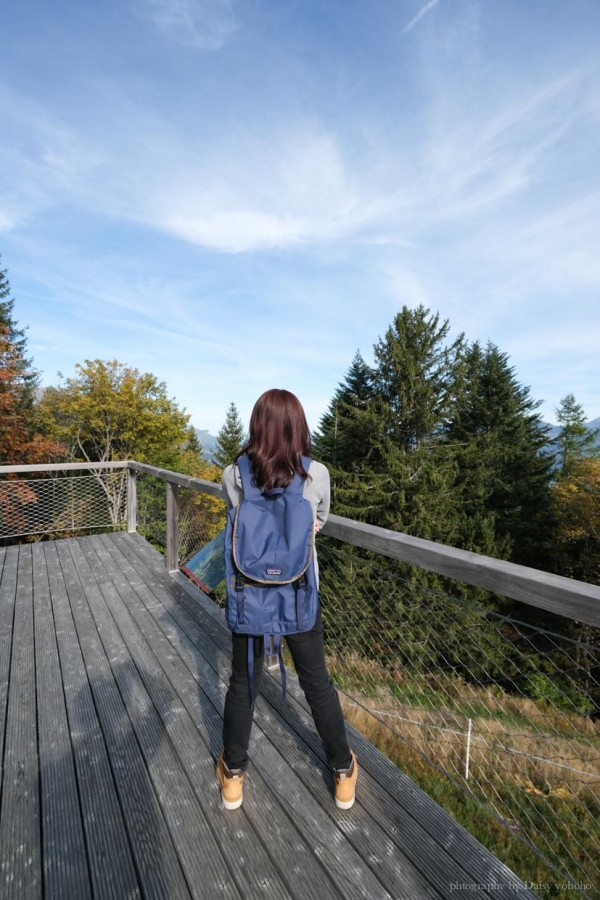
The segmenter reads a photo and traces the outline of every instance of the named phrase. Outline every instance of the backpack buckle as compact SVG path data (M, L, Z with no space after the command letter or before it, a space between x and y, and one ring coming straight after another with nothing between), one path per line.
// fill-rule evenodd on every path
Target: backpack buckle
M237 573L235 581L235 591L243 591L245 584L245 577L241 573Z

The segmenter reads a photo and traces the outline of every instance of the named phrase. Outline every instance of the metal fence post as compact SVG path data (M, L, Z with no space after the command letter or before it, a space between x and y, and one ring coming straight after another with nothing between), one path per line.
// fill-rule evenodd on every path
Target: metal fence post
M167 536L166 559L166 567L169 572L174 572L179 570L179 485L166 481L167 519Z
M468 781L469 775L470 753L472 722L471 718L468 718L468 725L467 740L466 751L465 777Z
M133 469L128 467L127 472L127 529L129 533L137 532L137 472Z

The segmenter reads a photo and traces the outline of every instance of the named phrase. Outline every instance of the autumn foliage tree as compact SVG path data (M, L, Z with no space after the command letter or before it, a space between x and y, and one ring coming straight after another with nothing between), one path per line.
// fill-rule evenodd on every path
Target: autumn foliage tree
M25 465L56 461L64 455L64 448L41 434L38 428L34 403L39 377L26 353L26 338L24 329L19 329L13 317L14 301L10 295L10 287L6 270L0 270L0 465ZM37 502L37 495L25 476L13 473L7 475L0 483L0 536L14 535L25 529L29 511Z
M48 433L66 445L71 458L78 461L99 462L130 459L170 468L180 460L191 438L190 418L167 394L166 385L158 381L154 374L140 372L115 360L104 361L98 359L75 365L77 375L65 379L58 386L46 388L40 407Z
M84 462L106 462L130 459L208 480L216 480L218 470L201 457L199 444L188 414L168 395L166 385L150 373L143 373L116 360L95 359L76 365L76 375L65 379L57 386L47 388L40 404L40 412L48 433L65 444L72 460ZM194 499L194 528L202 533L216 529L220 511L212 498L200 496ZM92 470L107 495L113 520L118 522L123 501L124 481L107 479L106 472ZM164 523L164 485L153 479L143 486L146 507L152 511L150 517Z

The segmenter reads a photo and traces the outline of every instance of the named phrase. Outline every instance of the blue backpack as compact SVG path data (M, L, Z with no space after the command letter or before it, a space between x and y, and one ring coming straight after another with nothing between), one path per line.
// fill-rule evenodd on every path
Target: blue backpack
M319 604L314 565L314 519L310 502L302 497L305 479L296 473L288 486L262 491L255 485L249 456L241 456L237 462L243 486L244 500L229 511L225 534L226 622L232 632L264 639L265 652L279 657L283 699L286 700L286 678L281 649L281 636L310 630L315 624ZM253 704L253 674L254 640L248 639L248 671L250 708ZM302 465L308 471L311 459L302 456Z

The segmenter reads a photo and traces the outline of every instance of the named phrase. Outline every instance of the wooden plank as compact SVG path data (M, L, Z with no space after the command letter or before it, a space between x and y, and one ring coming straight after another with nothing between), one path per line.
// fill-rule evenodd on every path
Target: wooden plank
M229 870L226 857L222 855L160 718L145 687L125 640L133 646L140 658L139 664L170 711L177 708L180 700L166 691L166 680L108 575L101 565L97 567L99 577L97 581L75 539L60 542L59 555L70 550L107 655L152 782L188 885L191 896L197 899L216 896L238 900L241 896ZM175 896L172 889L167 896Z
M31 545L24 545L19 548L19 554L14 616L14 629L4 754L4 773L0 817L0 894L4 900L35 900L42 897L41 847L36 712L32 572Z
M332 515L321 530L323 534L382 555L480 587L502 595L600 628L600 587L475 553L458 549L408 535Z
M355 730L348 726L349 738L362 763L361 790L356 803L362 802L382 824L398 849L408 854L416 867L421 866L443 895L451 882L503 883L507 885L522 884L512 871L485 848ZM286 707L281 701L279 684L274 678L266 678L261 689L278 713L289 722L290 729L297 729L299 720L303 722L300 732L304 741L310 745L315 757L323 759L323 752L318 737L311 726L312 720L305 698L294 673L288 672L288 692L295 702ZM228 644L229 637L222 610L199 592L183 575L176 575L174 579L191 598L186 608L195 619L201 619L203 627L222 648ZM122 542L116 534L113 541L124 551L128 543L133 543L157 578L165 579L159 556L138 534ZM213 621L212 628L203 615L204 611ZM454 855L448 854L444 847L453 846ZM518 895L526 888L523 883ZM536 896L530 892L525 896Z
M166 509L167 531L167 541L165 561L166 569L170 572L178 570L179 566L179 486L168 482L166 484Z
M223 815L219 789L215 776L215 763L207 742L212 738L218 739L220 720L213 709L211 720L214 729L207 734L207 702L203 705L202 728L193 720L182 703L181 696L187 689L196 694L198 686L136 593L141 583L138 578L133 586L98 538L79 541L77 548L72 548L73 555L83 554L104 594L143 681L194 791L205 818L208 836L189 849L201 858L208 853L208 866L214 862L230 869L242 896L259 896L265 900L292 897L262 846L261 837L246 820L245 811L233 816ZM154 602L155 615L168 615L162 606ZM236 853L231 853L231 841L235 841ZM134 621L127 625L128 617Z
M105 743L98 720L78 637L68 599L65 581L58 557L55 542L43 542L45 554L68 717L74 758L94 896L109 900L140 900L141 896L133 859Z
M127 528L128 532L135 532L137 529L137 475L136 471L129 467L127 471Z
M0 580L0 795L1 795L3 776L3 753L8 703L8 699L10 664L12 649L14 616L17 580L19 549L17 545L7 548Z
M70 605L98 716L107 748L132 852L144 898L189 900L190 895L138 744L94 621L87 604L86 598L65 540L54 542L63 573Z
M211 749L211 761L205 772L203 789L209 798L212 791L220 808L220 796L214 773L214 762L222 746L223 716L223 703L220 688L216 687L217 676L211 671L208 678L199 677L197 662L200 658L196 644L191 642L179 622L180 615L173 617L148 587L146 582L133 571L128 570L128 581L135 589L136 593L155 623L155 633L150 640L155 651L198 731L208 742ZM287 811L273 798L273 787L281 773L280 768L262 775L259 770L253 772L252 781L244 784L244 803L240 813L262 845L251 852L255 855L265 853L290 895L299 900L305 900L306 896L322 896L336 900L342 897L309 844L291 827ZM213 643L182 611L176 609L196 632L196 641L208 643L210 653ZM187 659L182 659L180 644L188 650ZM102 535L101 539L113 555L106 537ZM245 896L254 897L257 892L251 891ZM240 836L243 842L246 836L242 833ZM226 816L226 826L231 818ZM90 543L97 544L95 537ZM120 564L126 568L122 558ZM289 777L284 771L283 778Z
M0 547L0 580L5 557L6 553L6 547Z
M0 466L0 475L11 473L50 472L65 471L90 470L107 469L114 469L125 468L130 464L126 461L108 461L104 462L69 463L47 464L17 465L8 465Z
M41 543L32 546L38 731L38 747L40 768L44 887L44 900L62 900L70 897L85 900L92 897L70 735L59 661L44 550Z
M323 783L323 773L307 764L306 754L298 737L265 706L263 699L258 698L251 745L253 764L248 784L252 786L259 772L267 783L272 779L278 784L277 793L286 810L294 810L293 823L297 829L304 816L297 811L307 809L305 839L324 862L327 858L325 846L339 858L347 854L341 865L347 875L334 869L335 882L347 896L356 895L357 884L361 885L367 894L375 889L369 880L374 876L393 897L436 897L440 895L423 875L401 853L398 846L387 838L385 825L380 824L378 812L372 819L364 815L357 802L353 811L340 814L333 804L332 791L327 792ZM174 599L174 587L164 572L157 579L139 557L138 549L108 536L100 536L91 540L115 544L114 554L123 553L144 581L138 591L141 600L151 592L162 601L187 635L183 638L181 631L169 624L167 615L156 613L157 622L180 652L202 688L215 684L215 668L220 678L212 699L218 711L222 712L222 703L230 673L230 657L224 645L211 647L202 628L192 620L181 604L193 602L182 593L181 603ZM320 825L321 814L331 819L326 832ZM290 785L291 773L299 773L298 783ZM230 638L221 631L220 637L230 646ZM273 778L281 769L283 773L282 780ZM331 863L326 861L327 869L331 871ZM341 826L338 818L347 824Z

